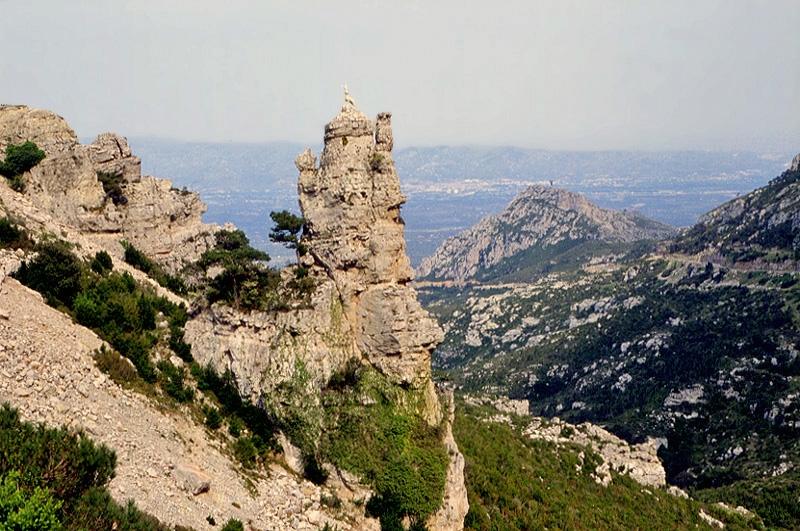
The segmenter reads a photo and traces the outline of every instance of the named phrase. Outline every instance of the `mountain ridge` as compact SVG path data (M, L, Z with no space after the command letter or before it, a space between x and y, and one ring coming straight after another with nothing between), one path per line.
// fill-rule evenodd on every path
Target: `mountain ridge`
M516 196L503 212L485 218L471 228L445 241L433 255L423 260L418 270L419 278L463 281L474 278L489 278L502 262L527 251L539 249L545 251L559 247L561 253L584 242L627 243L651 239L659 239L671 234L674 229L633 212L619 212L600 208L580 194L542 185L531 185Z

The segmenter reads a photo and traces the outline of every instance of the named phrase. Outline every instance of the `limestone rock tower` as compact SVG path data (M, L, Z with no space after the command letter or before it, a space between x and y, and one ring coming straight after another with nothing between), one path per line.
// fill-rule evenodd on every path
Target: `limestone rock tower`
M392 157L391 114L380 113L374 123L359 110L349 93L345 92L345 100L340 112L325 126L324 147L318 167L314 155L308 149L295 160L300 173L298 191L301 210L306 221L305 245L309 248L306 264L323 268L336 285L347 319L351 323L356 345L370 363L396 383L415 386L430 383L430 354L444 337L440 327L420 305L410 283L413 273L405 250L404 225L399 209L405 201Z

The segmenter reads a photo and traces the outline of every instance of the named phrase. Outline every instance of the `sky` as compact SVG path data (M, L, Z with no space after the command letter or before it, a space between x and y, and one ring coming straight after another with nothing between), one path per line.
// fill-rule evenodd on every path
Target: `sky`
M0 0L0 103L20 103L50 109L65 117L82 138L111 130L127 136L150 136L197 141L320 141L324 124L338 112L345 82L364 113L392 111L396 145L507 145L551 149L605 150L610 149L659 150L687 149L800 151L800 0L527 0L523 1L423 0L250 1L240 0Z

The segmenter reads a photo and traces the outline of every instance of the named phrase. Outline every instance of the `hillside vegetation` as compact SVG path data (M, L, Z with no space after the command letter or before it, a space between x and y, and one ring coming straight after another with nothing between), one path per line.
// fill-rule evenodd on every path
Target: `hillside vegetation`
M509 421L497 420L498 411L466 405L463 401L459 406L453 433L466 460L466 476L470 507L465 523L465 530L593 529L709 529L713 528L700 512L724 522L728 529L764 529L758 518L748 517L717 505L702 503L676 496L660 488L644 487L626 476L612 471L613 481L607 486L598 483L591 474L600 457L587 448L575 445L565 445L529 438L522 433L528 422L524 417L515 417Z

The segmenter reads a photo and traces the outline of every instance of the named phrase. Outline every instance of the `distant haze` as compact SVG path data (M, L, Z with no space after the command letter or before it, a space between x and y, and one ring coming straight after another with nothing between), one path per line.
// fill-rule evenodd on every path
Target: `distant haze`
M556 149L713 149L800 150L800 0L790 0L548 1L373 1L114 0L0 0L0 103L22 103L51 109L66 117L82 137L110 129L122 134L214 141L299 141L318 144L322 126L341 105L341 84L347 82L360 107L370 115L386 109L395 114L395 136L400 145L470 144L507 145Z

